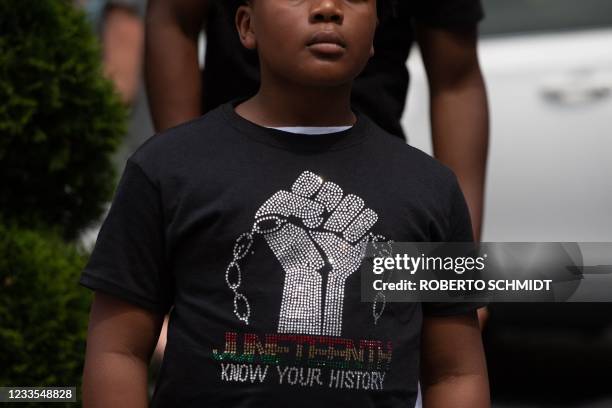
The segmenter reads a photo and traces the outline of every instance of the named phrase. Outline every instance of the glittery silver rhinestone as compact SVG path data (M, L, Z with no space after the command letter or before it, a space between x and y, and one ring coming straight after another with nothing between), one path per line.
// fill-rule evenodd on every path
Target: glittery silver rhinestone
M346 239L351 242L354 242L358 240L377 222L378 216L375 212L370 209L366 209L361 213L357 217L346 229L343 234Z
M235 293L234 300L234 312L238 319L245 322L247 325L249 322L250 314L251 312L249 303L245 296L239 293Z
M233 250L233 255L235 260L241 259L248 254L249 249L250 249L253 242L253 238L251 233L247 232L242 234L236 241Z
M231 262L228 266L226 270L225 278L229 288L234 290L240 286L241 282L241 270L239 265L235 262Z
M353 219L361 210L365 202L360 197L350 194L348 194L340 203L323 226L328 230L338 232L342 232Z
M238 261L248 254L256 235L262 235L281 265L285 274L277 332L340 336L342 331L344 292L347 278L356 271L361 263L367 242L377 242L385 238L368 232L379 218L373 210L364 207L364 202L360 197L350 194L343 197L343 189L331 182L327 182L312 172L305 171L296 180L289 191L281 190L272 195L257 211L251 232L243 234L236 240L233 251L234 258L226 270L226 283L234 294L234 314L248 325L251 309L248 299L237 290L242 281L242 271ZM378 293L373 304L375 324L383 311L386 301L383 293ZM320 270L327 264L331 267L325 289Z
M320 187L323 182L323 179L317 175L309 171L304 171L298 178L294 183L292 187L292 191L296 194L300 195L304 197L311 197Z

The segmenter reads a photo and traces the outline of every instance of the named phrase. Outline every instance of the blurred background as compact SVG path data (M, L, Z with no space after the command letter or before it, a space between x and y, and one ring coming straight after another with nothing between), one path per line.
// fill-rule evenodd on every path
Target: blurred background
M491 119L491 128L482 241L521 242L612 242L612 0L484 0L485 18L480 25L479 57L487 86ZM504 304L490 305L490 317L484 333L494 407L612 407L612 304L600 303L540 304ZM428 94L425 74L419 53L415 49L409 61L412 82L403 124L411 144L431 154L432 150L428 114Z
M0 166L6 181L0 194L0 385L80 384L90 292L74 285L87 258L126 158L153 133L143 82L144 22L147 0L79 0L70 5L66 2L0 0ZM486 16L480 27L480 61L487 85L491 115L491 130L483 241L579 241L612 242L612 7L611 0L483 0ZM612 304L494 304L484 333L494 407L612 407ZM411 144L431 154L427 82L417 47L408 61L412 81L403 123ZM202 35L200 53L203 62L206 40ZM78 144L68 141L73 134L81 135Z

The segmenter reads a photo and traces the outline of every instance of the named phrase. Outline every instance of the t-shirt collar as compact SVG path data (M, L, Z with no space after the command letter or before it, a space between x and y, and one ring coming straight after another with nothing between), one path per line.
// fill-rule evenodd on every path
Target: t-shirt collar
M235 107L243 101L243 98L226 103L220 107L221 112L229 124L255 141L288 150L305 151L314 151L337 150L357 145L363 142L368 132L369 122L366 116L357 111L355 113L357 119L354 125L347 129L338 132L319 134L309 134L288 132L278 129L261 126L246 119L239 115L235 111Z

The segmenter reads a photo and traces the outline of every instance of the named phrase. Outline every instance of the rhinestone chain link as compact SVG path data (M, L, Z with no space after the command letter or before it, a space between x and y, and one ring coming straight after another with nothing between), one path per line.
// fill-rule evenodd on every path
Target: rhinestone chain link
M233 258L226 269L225 278L228 287L234 294L233 304L235 316L241 321L248 325L251 312L251 307L247 297L238 291L242 283L242 268L239 262L245 258L249 253L257 235L261 235L274 232L278 230L286 223L285 219L275 216L267 216L261 218L254 223L251 231L242 234L236 240L233 249ZM392 249L391 245L393 241L387 241L385 237L381 235L376 235L370 232L365 243L372 243L376 252L376 256L387 257L392 255ZM382 291L378 291L374 299L372 307L374 322L375 326L383 313L386 305L386 297ZM265 226L267 222L271 222L272 226ZM388 273L387 281L389 281L391 272ZM242 311L240 305L244 306Z

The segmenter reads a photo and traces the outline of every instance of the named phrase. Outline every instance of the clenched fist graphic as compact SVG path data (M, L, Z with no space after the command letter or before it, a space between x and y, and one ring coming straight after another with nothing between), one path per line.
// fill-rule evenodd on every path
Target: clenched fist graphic
M364 202L360 197L350 194L345 195L339 186L331 182L324 182L322 178L306 170L295 181L290 191L282 190L274 194L260 207L255 216L255 230L261 232L284 270L285 276L278 327L278 333L294 333L337 336L341 336L344 293L347 278L358 269L363 258L363 251L367 241L367 234L379 217L374 211L364 207Z

